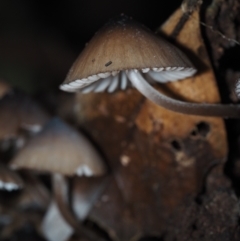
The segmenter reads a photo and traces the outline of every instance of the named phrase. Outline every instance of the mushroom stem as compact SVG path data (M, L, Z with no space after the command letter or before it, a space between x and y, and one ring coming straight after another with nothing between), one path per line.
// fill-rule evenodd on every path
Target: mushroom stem
M134 86L146 97L156 104L172 111L181 113L185 114L194 115L214 117L233 118L240 118L240 105L230 105L232 104L227 105L217 104L199 103L195 103L180 101L167 96L159 92L150 85L138 71L134 70L131 70L127 72L128 77Z
M56 173L52 175L52 179L53 191L56 202L61 213L64 219L72 226L75 231L76 232L80 235L87 238L92 241L97 240L102 241L106 241L107 240L101 237L100 237L93 232L87 227L84 227L81 223L77 221L76 217L73 214L70 209L70 205L68 199L68 193L69 189L68 184L66 180L63 175Z
M62 215L69 224L76 230L79 228L79 224L78 222L71 212L69 208L68 195L69 189L68 191L68 186L67 182L63 176L63 175L56 173L52 175L52 181L54 197L55 199L59 209Z
M235 89L235 92L239 100L240 96L240 77L237 81Z

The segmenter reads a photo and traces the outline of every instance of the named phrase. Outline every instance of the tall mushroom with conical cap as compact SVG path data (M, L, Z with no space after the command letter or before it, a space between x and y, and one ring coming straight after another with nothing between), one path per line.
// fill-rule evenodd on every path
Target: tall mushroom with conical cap
M240 118L240 105L228 105L184 102L169 97L162 94L152 87L146 79L156 81L162 83L183 79L191 76L195 74L196 70L186 56L181 51L165 40L155 35L148 29L125 15L122 15L108 22L103 28L98 31L79 56L71 68L64 82L60 87L61 90L72 92L80 91L83 93L108 91L112 92L119 88L124 90L131 83L136 88L146 97L155 103L170 110L177 112L194 115L214 116Z

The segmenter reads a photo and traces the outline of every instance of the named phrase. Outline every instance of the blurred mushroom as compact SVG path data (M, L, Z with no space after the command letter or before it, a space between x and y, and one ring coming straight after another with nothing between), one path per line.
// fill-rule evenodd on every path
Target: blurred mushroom
M74 215L70 212L68 206L69 206L69 202L68 198L69 190L67 183L62 175L54 174L53 177L53 187L57 203L63 216L67 221L80 235L84 234L84 236L89 238L92 240L101 240L100 237L96 237L96 235L86 228L86 229L81 228L78 221L84 221L87 217L92 207L97 199L103 191L108 181L107 177L90 177L92 178L75 176L73 179L73 186L71 194L72 208Z
M76 218L69 209L69 202L68 198L69 194L69 188L66 180L64 176L68 176L70 177L75 175L79 177L86 176L86 177L99 176L106 174L106 167L101 157L89 141L82 135L59 119L56 118L48 122L48 124L27 143L24 148L20 150L11 163L10 166L15 169L29 169L44 172L52 173L53 189L56 201L64 218L69 222L74 229L87 236L92 236L89 232L82 228ZM99 182L98 186L102 187L103 183ZM96 192L99 193L98 188L96 188ZM92 203L90 199L90 204Z
M17 182L13 184L12 182L8 185L8 189L15 190L10 192L5 189L5 192L1 192L0 197L0 228L1 232L0 236L0 240L6 240L3 238L12 238L17 230L24 230L24 226L30 224L36 229L38 228L40 223L42 219L43 213L47 208L50 198L50 193L37 178L29 174L25 173L20 173L17 177L21 182ZM15 172L11 174L17 175ZM19 188L15 186L19 184ZM6 187L6 184L3 186ZM19 177L21 174L21 178Z
M47 240L52 241L64 241L71 237L71 236L74 232L74 230L63 218L60 213L56 203L52 201L48 208L48 209L43 219L41 226L41 230L43 235Z
M236 83L236 86L235 91L238 98L240 99L240 78L239 78Z
M5 166L1 164L0 165L0 190L11 192L13 191L22 189L24 184L20 176L15 172L11 170Z
M18 91L12 91L4 96L0 101L0 139L3 143L5 141L7 142L12 139L16 140L16 146L21 147L25 141L25 139L21 132L23 130L30 133L34 133L38 132L41 128L49 119L48 114L36 103L30 98L26 95ZM6 144L2 144L6 149Z
M76 174L78 176L100 176L106 173L106 167L99 154L88 140L81 134L58 118L54 118L46 124L42 130L30 139L30 140L23 149L21 149L13 159L10 164L13 169L26 169L37 170L43 172L57 173L68 176L72 176Z
M74 213L78 219L82 221L85 220L88 215L91 208L97 199L103 191L107 183L108 179L101 177L94 177L90 178L82 177L74 177L73 181L72 190L72 208Z
M25 224L30 223L37 228L43 215L43 211L45 211L48 205L50 196L48 191L46 189L37 178L33 177L30 175L20 175L24 173L17 173L9 169L5 166L1 164L0 167L0 185L1 189L0 198L0 221L1 239L5 236L12 236L15 231L19 229L22 229Z
M6 81L0 80L0 99L3 98L4 95L11 91L11 87L5 82Z
M21 176L24 182L24 188L21 194L18 199L17 204L15 205L18 209L23 210L34 210L45 211L49 205L50 201L50 194L49 190L45 187L39 179L39 178L32 174L28 172L23 172Z
M158 82L162 83L171 82L186 78L195 74L196 70L186 56L178 49L162 38L153 34L150 30L125 15L121 16L109 22L100 30L96 33L92 39L86 46L73 65L60 89L71 92L80 91L83 93L108 91L112 92L119 88L124 90L129 84L129 79L131 84L140 91L143 95L156 104L173 111L186 114L208 116L214 116L240 118L240 105L228 105L186 102L174 99L159 92L151 86L148 82Z

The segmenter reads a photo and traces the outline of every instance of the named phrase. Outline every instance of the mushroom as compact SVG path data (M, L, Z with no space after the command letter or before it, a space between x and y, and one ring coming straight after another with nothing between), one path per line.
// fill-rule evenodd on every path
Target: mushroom
M0 184L2 193L1 191L0 196L0 212L1 240L9 240L13 233L17 230L22 229L24 225L29 224L38 227L39 222L42 217L42 212L47 208L49 201L49 197L50 197L48 189L35 177L31 178L33 176L26 173L17 173L7 168L1 164L0 167L0 174L1 180Z
M25 142L27 135L38 132L42 127L49 119L48 115L41 107L25 94L19 91L14 91L7 93L0 101L0 141L1 141L0 145L0 149L8 149L13 140L14 147L18 148L22 147Z
M108 22L102 29L98 31L79 56L71 68L64 82L60 87L61 90L72 92L80 91L83 93L108 91L112 92L119 88L123 90L127 88L127 86L131 84L150 100L156 104L176 112L194 115L227 117L240 118L240 105L228 105L186 102L174 99L159 92L148 83L156 82L165 83L187 78L195 74L196 70L186 56L177 48L162 38L155 35L143 25L124 15L121 16Z
M23 188L23 182L20 176L15 172L11 170L5 166L1 164L0 167L0 190L11 192L17 190L19 190Z
M4 95L11 91L11 89L10 84L9 86L6 82L1 79L0 80L0 99L4 97Z
M80 225L76 218L69 209L69 199L68 201L69 188L65 176L71 177L74 176L82 177L103 176L106 172L106 167L102 159L98 153L88 140L82 135L59 119L55 117L53 120L49 121L43 129L38 133L22 148L11 162L10 167L14 169L30 169L42 172L47 172L52 174L52 179L54 196L61 213L68 223L76 230L86 236L91 237L91 233ZM95 193L99 194L99 187L105 184L103 182L99 182L98 188L95 188ZM88 209L87 214L93 203L90 200L89 204L86 204Z
M42 211L46 210L49 205L50 201L50 193L48 189L41 181L37 176L32 174L32 173L25 171L27 172L21 172L21 176L24 182L24 188L18 199L16 204L15 205L18 209L23 211L23 210L27 211L32 210L37 210Z
M63 219L56 203L57 202L52 201L49 206L47 211L43 219L41 226L41 230L43 235L47 240L52 241L56 241L56 240L60 241L64 241L68 239L74 232L73 228Z
M240 98L240 78L239 78L236 83L235 91L238 98Z
M86 178L86 177L81 178L75 177L73 180L72 191L73 189L72 196L72 208L77 218L82 221L85 220L89 213L90 209L90 207L92 207L96 200L100 195L105 187L109 179L104 179L101 177Z
M57 118L54 118L46 124L42 130L34 136L30 140L17 154L10 163L11 168L16 169L22 169L20 168L36 170L43 172L47 172L58 173L67 176L71 176L75 175L80 176L97 176L105 174L106 168L101 157L86 138L64 122Z

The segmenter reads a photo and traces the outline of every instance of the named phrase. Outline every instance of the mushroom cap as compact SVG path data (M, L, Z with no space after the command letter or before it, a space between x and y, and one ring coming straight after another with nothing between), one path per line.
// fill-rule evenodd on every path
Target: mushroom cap
M6 83L6 82L1 79L0 80L0 99L6 94L11 91L11 89L10 85Z
M14 137L18 136L20 129L24 129L32 131L39 130L49 119L48 115L39 105L26 95L19 91L12 91L4 96L0 101L0 140Z
M67 91L75 91L80 87L82 88L92 83L101 78L105 78L110 73L114 75L121 71L133 69L143 70L147 69L158 70L180 70L187 68L191 73L193 66L186 56L178 49L168 42L153 33L143 25L124 15L122 15L112 20L97 32L81 53L71 68L63 84L60 88Z
M58 173L69 176L77 175L80 176L95 176L104 174L106 172L106 168L100 156L91 144L86 138L64 122L57 118L54 118L46 124L43 129L32 138L17 154L10 164L11 168L16 169L31 169L39 171L54 173Z

